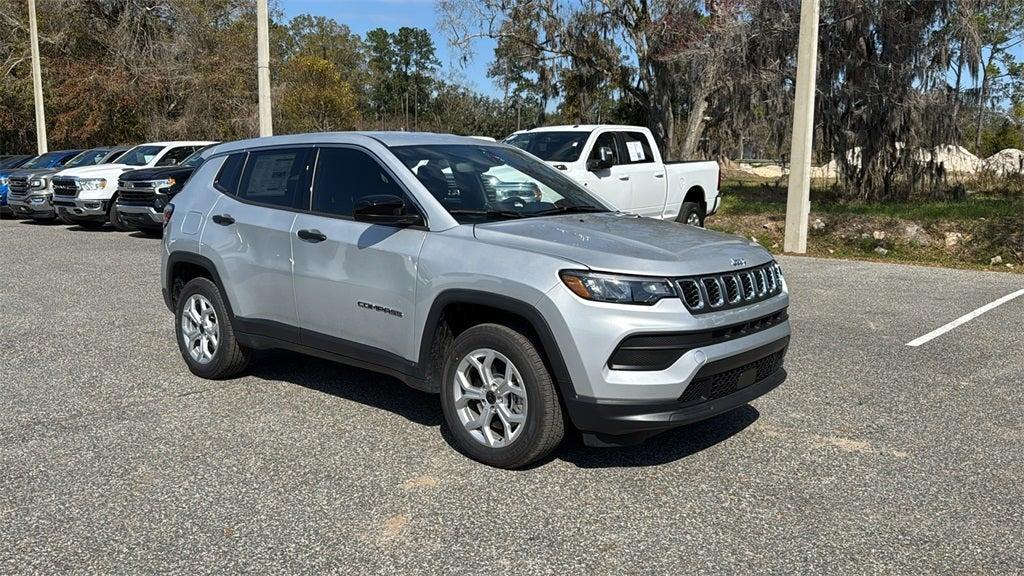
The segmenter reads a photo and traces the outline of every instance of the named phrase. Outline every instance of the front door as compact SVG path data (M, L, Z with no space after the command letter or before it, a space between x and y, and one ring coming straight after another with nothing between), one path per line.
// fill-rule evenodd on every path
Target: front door
M618 209L624 211L632 211L632 192L628 165L624 164L621 152L614 132L609 132L600 133L591 149L589 160L595 160L600 158L600 151L603 147L612 151L613 165L608 168L589 170L580 175L579 181L590 191L603 200Z
M347 146L319 148L315 169L311 213L299 215L294 222L291 235L294 257L294 288L302 344L350 356L357 353L361 360L378 363L393 355L412 361L418 254L427 234L424 229L357 222L352 218L353 204L365 195L389 194L405 198L410 211L418 210L390 172L364 149Z

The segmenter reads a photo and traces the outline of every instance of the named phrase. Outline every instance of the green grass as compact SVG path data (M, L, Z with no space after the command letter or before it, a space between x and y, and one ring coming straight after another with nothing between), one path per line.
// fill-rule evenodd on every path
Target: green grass
M1007 196L974 194L963 202L938 200L890 203L875 203L843 202L836 199L826 190L811 190L811 212L833 215L870 216L906 219L925 224L941 221L971 220L999 218L1019 218L1024 224L1024 194L1013 197ZM739 215L784 213L786 191L772 186L752 186L737 182L723 182L723 211Z

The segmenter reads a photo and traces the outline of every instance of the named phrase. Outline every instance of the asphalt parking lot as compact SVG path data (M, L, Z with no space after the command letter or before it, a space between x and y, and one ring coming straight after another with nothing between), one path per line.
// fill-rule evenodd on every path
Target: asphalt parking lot
M162 304L158 279L159 240L132 235L6 220L0 227L0 573L305 572L465 574L901 573L1020 573L1024 568L1024 299L1016 298L916 348L906 343L1024 285L1021 275L799 258L781 258L792 292L793 341L787 362L790 378L781 388L741 409L658 437L637 448L600 451L571 440L541 465L518 473L487 468L460 455L446 442L439 401L382 376L288 353L265 353L244 379L205 382L187 372L173 340L171 315Z

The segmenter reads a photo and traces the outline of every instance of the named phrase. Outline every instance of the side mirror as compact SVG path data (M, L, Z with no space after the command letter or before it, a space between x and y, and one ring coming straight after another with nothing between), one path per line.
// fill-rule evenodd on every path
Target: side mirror
M588 160L587 167L589 171L608 169L615 165L614 154L611 148L606 146L603 146L598 149L598 154L599 158Z
M405 201L401 198L393 195L369 195L361 198L355 203L353 214L355 221L375 224L412 225L422 224L424 219L418 214L407 213Z

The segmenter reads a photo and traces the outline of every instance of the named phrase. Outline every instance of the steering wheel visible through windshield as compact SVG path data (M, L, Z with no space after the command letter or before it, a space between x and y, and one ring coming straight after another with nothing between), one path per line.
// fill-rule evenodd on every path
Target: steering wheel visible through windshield
M530 217L572 212L607 212L611 209L580 186L556 170L517 149L507 147L465 144L391 147L391 151L417 178L454 218L460 222L478 222L482 220Z

